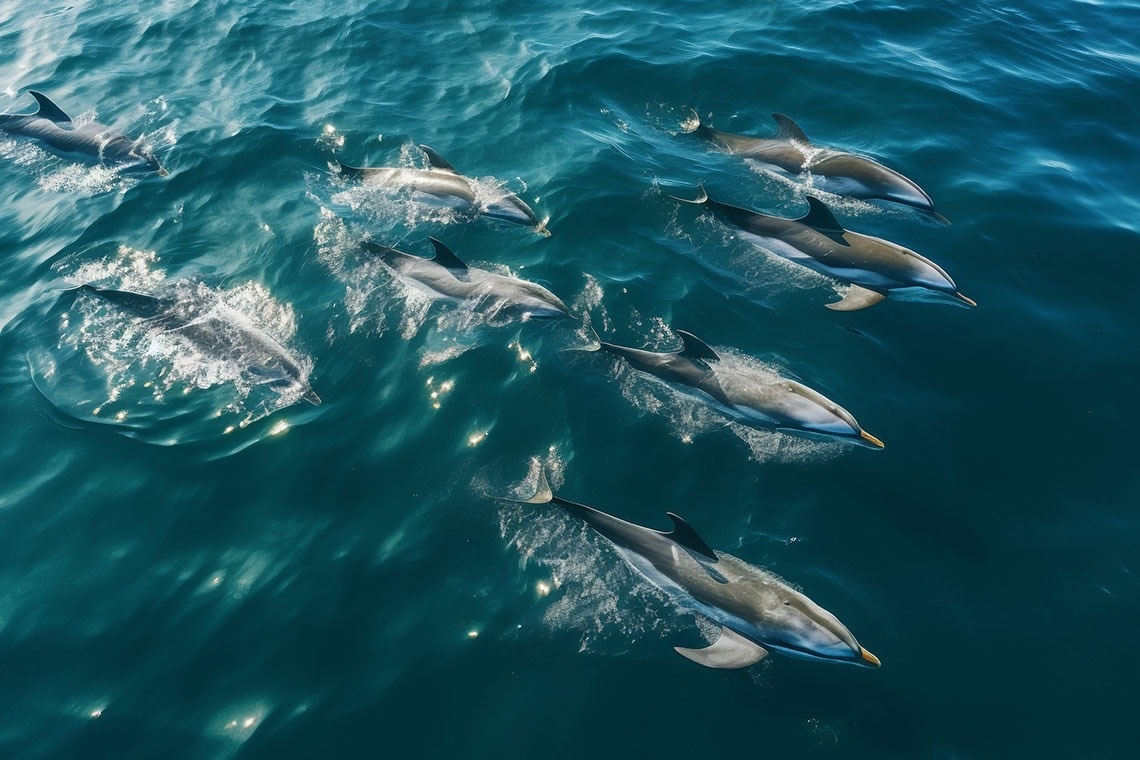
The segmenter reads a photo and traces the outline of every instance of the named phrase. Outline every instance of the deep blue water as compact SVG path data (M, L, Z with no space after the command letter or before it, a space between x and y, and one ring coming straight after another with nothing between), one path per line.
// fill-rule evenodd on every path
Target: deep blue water
M1136 378L1140 362L1140 185L1136 184L1140 7L1136 2L907 3L855 2L536 4L495 0L431 3L80 3L0 3L0 113L29 112L29 89L44 91L73 116L147 137L171 174L136 176L50 154L29 140L0 134L0 749L3 757L677 757L1133 757L1140 620ZM942 227L899 205L830 199L847 227L902 243L942 264L979 307L890 299L864 312L832 313L833 286L755 249L710 216L670 200L703 182L718 199L789 217L803 212L805 187L749 165L682 129L691 106L726 132L771 134L773 111L791 115L815 142L874 157L919 182L953 224ZM779 573L837 615L884 664L878 671L773 656L747 671L707 671L675 655L672 645L699 646L697 621L637 578L610 547L560 512L492 499L518 489L542 464L561 495L661 529L668 510L685 516L712 546ZM795 376L842 404L887 445L883 452L743 429L584 348L593 329L606 340L664 350L677 346L669 326L690 330L735 359ZM298 355L322 404L290 403L241 372L243 355L189 351L120 312L60 294L82 282L152 292L178 287L227 304ZM364 236L426 256L436 235L472 264L541 282L583 315L584 323L502 322L408 293L356 245ZM492 191L501 184L531 204L554 235L405 206L332 176L331 164L419 166L423 142Z

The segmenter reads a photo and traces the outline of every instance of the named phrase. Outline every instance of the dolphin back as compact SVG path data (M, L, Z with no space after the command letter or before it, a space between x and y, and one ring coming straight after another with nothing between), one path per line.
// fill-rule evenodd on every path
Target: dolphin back
M169 303L161 299L151 295L130 291L98 287L90 284L85 284L71 290L73 294L87 293L93 295L138 316L147 317L157 317L167 310Z

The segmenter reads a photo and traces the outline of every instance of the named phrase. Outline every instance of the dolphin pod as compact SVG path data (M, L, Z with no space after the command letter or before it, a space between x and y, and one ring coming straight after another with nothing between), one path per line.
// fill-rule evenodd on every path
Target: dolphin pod
M719 145L731 153L791 175L807 172L812 175L813 186L830 193L859 199L892 201L918 209L946 225L950 222L935 210L932 199L917 183L871 159L830 148L813 146L802 129L790 118L782 114L773 114L779 130L771 137L756 137L720 132L705 124L693 109L692 116L697 122L695 133Z
M814 196L808 195L809 212L795 219L773 216L712 200L701 185L698 196L693 200L672 196L675 200L696 205L706 205L742 232L744 238L775 254L849 285L850 289L840 301L827 304L828 308L841 311L851 311L866 308L883 300L889 293L910 288L919 288L946 294L971 307L976 306L975 302L958 291L957 285L944 269L916 252L889 241L845 229L823 202Z
M76 125L68 115L45 95L36 91L28 91L38 102L38 110L31 114L0 115L0 131L33 138L64 155L77 155L97 159L102 163L115 165L127 171L153 171L163 176L168 174L151 151L141 140L135 140L96 121Z
M725 368L720 357L714 350L691 333L675 329L683 344L681 351L661 353L619 346L602 341L601 348L625 360L635 369L660 379L688 395L695 397L736 421L749 427L841 439L871 448L882 449L884 444L862 428L849 412L816 391L796 381L767 374L747 367Z
M428 237L435 249L435 257L427 259L367 241L362 244L366 250L381 257L403 282L436 298L470 303L475 311L491 316L517 316L523 319L557 319L571 317L569 310L562 300L540 285L514 277L507 276L468 266L458 256L439 240Z
M705 649L674 647L684 657L712 668L743 668L759 662L772 651L815 660L878 667L880 663L835 616L767 570L712 549L684 520L670 512L672 532L653 530L554 495L541 469L536 493L525 502L559 506L601 535L636 573L686 609L719 625L719 638ZM820 198L807 194L808 212L796 219L773 216L712 200L700 184L698 198L676 200L709 207L750 242L849 286L843 298L827 307L844 312L866 308L901 290L918 289L938 293L975 307L940 266L901 245L845 229ZM863 429L851 413L805 384L728 360L692 334L677 329L681 350L656 352L599 341L600 349L745 426L846 442L872 449L884 449L883 442ZM241 359L253 381L315 404L322 402L309 384L307 367L283 345L241 313L220 303L202 309L170 298L86 284L72 289L135 315L158 330L180 336L205 353ZM779 130L769 138L722 133L703 123L694 110L695 132L732 153L792 176L810 174L813 186L838 195L905 204L945 222L924 190L907 177L868 158L812 144L791 118L774 113ZM562 300L541 285L466 265L446 244L429 237L435 255L428 259L366 240L361 248L382 260L402 283L439 299L468 304L476 312L493 317L545 320L575 318ZM548 237L546 225L519 196L463 175L433 149L421 145L427 168L395 166L366 167L332 164L342 176L424 203L455 209L468 218L482 216L526 227ZM0 115L0 131L32 138L59 152L93 157L108 164L167 173L145 144L97 123L77 125L43 93L30 91L40 106L34 114Z
M405 167L358 167L341 164L334 168L344 176L361 178L365 183L396 191L410 192L414 201L444 205L473 216L482 215L490 218L530 227L543 236L549 236L550 232L530 207L515 194L503 191L498 197L487 200L480 199L473 180L461 174L437 152L425 145L419 145L420 150L428 157L429 169Z
M187 307L176 300L130 291L104 288L87 284L71 289L72 295L90 294L148 321L164 332L175 333L206 352L216 356L241 356L247 372L259 384L265 384L279 393L294 392L311 404L319 405L321 400L308 383L308 372L292 353L268 333L255 325L242 313L234 309L217 305L205 312Z
M719 638L706 648L673 647L679 654L705 667L731 669L748 667L762 660L772 651L799 658L877 668L881 661L861 646L853 635L835 616L767 570L711 548L685 520L671 512L667 513L675 527L668 533L630 523L586 505L566 500L554 495L541 469L535 494L523 503L557 505L587 524L612 545L627 564L645 580L668 595L678 606L707 618L720 626Z

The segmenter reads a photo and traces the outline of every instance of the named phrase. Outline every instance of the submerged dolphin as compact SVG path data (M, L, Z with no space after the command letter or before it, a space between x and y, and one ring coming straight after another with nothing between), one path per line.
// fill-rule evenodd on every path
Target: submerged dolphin
M29 91L39 104L37 112L30 114L0 115L0 131L34 138L58 152L96 158L102 163L116 165L127 171L154 171L163 176L168 174L148 147L141 140L134 140L97 121L76 125L67 114L41 92Z
M183 337L202 350L213 355L230 356L240 355L245 368L258 384L266 384L279 393L294 391L311 404L318 405L322 401L308 383L307 370L281 343L256 325L243 312L218 304L206 311L187 308L178 301L130 291L111 289L85 284L71 290L75 294L88 293L152 322L165 333L173 333Z
M658 353L601 342L602 349L624 359L635 369L660 379L715 408L736 421L750 427L843 439L870 448L883 449L885 444L862 428L850 413L813 389L793 380L773 376L745 367L726 368L716 351L690 333L675 329L684 346L677 352Z
M846 230L822 201L810 195L806 198L810 209L804 216L794 219L772 216L712 200L702 186L697 199L672 198L687 203L709 206L742 231L744 237L775 254L852 286L839 302L826 304L831 310L850 311L865 308L880 302L891 292L908 288L920 288L947 294L970 306L977 306L973 300L960 293L952 278L937 264L909 249L882 239Z
M674 647L679 654L704 666L716 668L743 668L759 662L773 650L795 657L879 668L880 660L859 644L849 630L832 614L767 570L711 549L685 520L669 512L674 528L668 533L635 525L585 505L574 503L553 495L544 473L540 471L537 492L525 503L554 503L582 520L612 544L628 565L654 586L668 594L677 604L720 625L720 637L710 646L699 649Z
M861 199L879 199L895 202L916 208L947 224L948 220L935 211L933 201L923 189L907 177L868 158L830 148L813 146L803 131L794 121L782 114L773 114L779 130L773 137L754 137L720 132L704 124L694 109L691 114L698 124L694 130L697 134L718 144L730 152L792 175L808 172L813 176L813 186L830 193Z
M518 316L524 319L558 319L572 316L567 307L558 297L540 285L524 280L469 267L438 239L428 237L436 251L434 258L427 259L367 241L363 243L365 249L380 256L404 282L435 297L455 301L472 303L476 311L492 316Z
M478 199L473 179L462 175L435 151L426 145L419 145L429 161L429 169L402 167L357 167L341 164L337 168L342 175L362 178L367 183L412 192L414 200L445 205L472 215L481 215L533 228L537 232L545 236L551 235L543 221L539 220L532 209L514 193L503 192L501 196L490 200Z

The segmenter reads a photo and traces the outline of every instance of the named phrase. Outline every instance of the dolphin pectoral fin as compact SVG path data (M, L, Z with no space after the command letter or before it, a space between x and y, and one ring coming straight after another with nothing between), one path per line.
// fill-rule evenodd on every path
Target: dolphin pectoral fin
M886 298L886 294L852 284L844 297L840 301L824 304L827 308L839 311L855 311L873 306Z
M35 115L49 120L56 123L69 123L73 120L69 116L44 94L37 91L29 91L29 94L33 96L37 101L39 105L38 111Z
M722 627L720 637L710 646L700 649L674 647L679 654L705 667L724 669L737 669L751 666L765 658L769 653L766 649L736 633L727 627Z

